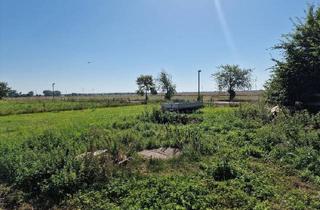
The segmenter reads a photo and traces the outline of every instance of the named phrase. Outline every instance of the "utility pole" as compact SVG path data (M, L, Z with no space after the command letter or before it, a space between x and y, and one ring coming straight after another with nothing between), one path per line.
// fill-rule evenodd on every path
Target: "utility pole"
M52 83L52 93L53 99L54 101L54 96L55 94L54 89L55 83Z
M200 76L201 70L198 70L198 101L200 101L201 100L200 95Z

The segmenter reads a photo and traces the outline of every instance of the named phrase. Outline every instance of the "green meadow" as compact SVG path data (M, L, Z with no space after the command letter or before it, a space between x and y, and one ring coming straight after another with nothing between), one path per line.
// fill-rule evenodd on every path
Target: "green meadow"
M54 100L47 98L38 98L26 98L18 99L0 100L0 116L3 116L15 114L26 114L30 113L51 112L63 111L74 110L79 110L100 108L107 107L116 107L124 105L130 105L130 99L124 98L117 99L113 98L108 98L104 97L102 98L96 97L88 98L66 97L61 97Z
M38 113L30 114L24 114L4 116L0 117L0 138L2 143L22 141L30 137L43 133L45 131L50 131L74 135L88 129L93 126L109 125L114 122L125 117L133 117L145 110L149 108L145 106L142 105L136 106L114 107L108 108L88 109L71 111Z
M242 105L238 108L209 106L191 114L168 113L159 111L159 105L153 104L66 111L0 116L0 181L1 207L5 209L19 208L54 209L319 209L320 176L319 159L320 115L313 115L303 112L292 114L284 112L274 120L263 105ZM147 149L154 149L161 147L171 147L181 150L181 156L169 160L143 159L137 152ZM102 155L94 156L93 151L104 150Z

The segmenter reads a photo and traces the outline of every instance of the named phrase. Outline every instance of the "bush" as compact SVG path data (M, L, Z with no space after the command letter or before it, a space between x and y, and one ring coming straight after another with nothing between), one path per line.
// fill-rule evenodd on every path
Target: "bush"
M286 163L299 170L303 170L307 169L315 175L319 175L319 170L316 166L319 158L320 146L319 138L320 136L320 129L315 129L318 125L318 115L313 115L303 110L302 112L298 112L288 115L279 116L276 121L257 130L257 138L253 140L255 145L260 147L267 151L272 158Z
M116 176L117 174L121 175L122 168L116 164L123 158L123 154L129 154L136 150L139 146L135 140L133 135L128 133L124 133L111 139L107 133L100 130L94 129L95 133L91 130L84 134L74 140L55 134L48 132L38 137L32 138L18 146L12 147L8 145L1 145L0 150L1 154L0 159L0 176L3 181L23 191L34 200L38 200L41 206L46 205L47 207L64 199L66 195L75 193L82 188L103 181L108 181L109 177ZM101 141L99 146L98 143L101 139L108 150L105 154L98 156L93 156L93 151L102 146ZM90 151L86 155L78 156L85 151ZM88 145L78 144L84 141ZM124 147L125 143L128 146Z
M241 118L247 120L260 120L264 123L266 123L270 121L271 117L270 113L269 113L267 108L266 108L264 103L261 103L257 104L242 104L236 112L236 115Z
M215 153L216 151L216 142L212 139L211 139L204 135L203 134L202 130L196 127L190 126L185 127L167 126L165 132L165 136L163 137L166 141L163 146L168 146L181 149L186 156L198 159L197 157L200 155L211 155Z
M241 153L247 156L250 156L256 158L261 158L263 155L263 150L260 148L255 146L249 145L250 146L245 146L245 147L241 149Z
M227 180L236 178L238 175L238 173L236 169L231 165L227 159L223 159L217 164L211 165L213 166L202 165L202 169L206 172L206 174L214 178L215 180L220 181L225 181Z
M6 177L8 182L14 185L20 189L31 194L34 198L47 196L54 200L58 200L67 193L74 192L76 189L76 175L80 165L75 159L75 156L77 152L77 146L73 144L73 142L60 136L49 133L43 135L29 140L22 144L20 148L11 148L1 147L1 151L6 151L6 155L0 157L0 171L1 177Z
M213 207L212 203L213 201L209 192L197 177L168 176L170 177L149 176L151 177L144 177L135 179L121 180L115 180L109 184L104 186L98 192L96 189L84 190L75 195L69 202L68 206L72 206L75 208L85 208L92 209L98 206L110 206L110 208L118 209L200 209Z
M147 122L151 122L161 124L181 124L185 125L191 123L197 123L202 121L202 119L201 118L186 114L178 113L173 112L163 111L159 109L154 109L150 112L145 112L141 115L138 118L143 121Z

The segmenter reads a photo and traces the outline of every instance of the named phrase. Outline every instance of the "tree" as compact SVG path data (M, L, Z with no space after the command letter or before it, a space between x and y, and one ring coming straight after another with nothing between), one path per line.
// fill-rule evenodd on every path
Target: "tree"
M10 92L10 88L9 88L7 83L5 82L0 82L0 99L2 99L4 97L8 96L9 92Z
M226 89L229 94L229 101L232 101L236 95L235 89L236 90L238 90L246 88L251 88L251 74L252 70L250 69L242 69L237 65L222 65L218 67L218 72L217 72L212 75L215 79L218 85L220 91L221 90Z
M306 13L306 18L297 20L294 24L294 28L292 32L284 36L284 38L279 44L274 47L275 50L280 50L283 56L282 60L272 59L275 63L274 68L273 66L271 78L265 85L266 89L267 101L271 103L275 103L287 106L292 106L297 102L308 102L314 94L320 93L320 15L320 6L316 10L314 6L310 6Z
M158 80L159 86L161 90L161 91L165 93L165 99L167 100L171 100L172 96L176 93L176 86L173 84L171 75L170 75L164 71L162 71L159 76Z
M8 97L19 97L20 95L16 90L10 89L8 93Z
M149 92L154 95L157 94L157 93L154 81L153 82L153 77L150 75L141 75L137 78L136 82L138 86L137 94L138 93L140 95L145 95L145 100L146 104L148 100L148 94Z
M44 96L53 96L53 91L49 90L44 90L43 92ZM61 96L61 91L55 90L54 92L54 96Z
M35 96L34 95L34 92L33 91L29 91L26 95L26 96L31 97Z
M61 96L61 91L57 90L54 91L54 96Z
M52 91L50 90L44 90L43 92L44 96L52 96Z

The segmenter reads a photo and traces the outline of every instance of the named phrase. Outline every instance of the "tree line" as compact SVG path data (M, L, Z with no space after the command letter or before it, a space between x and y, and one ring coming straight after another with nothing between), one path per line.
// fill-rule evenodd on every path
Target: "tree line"
M9 86L6 82L0 82L0 99L4 98L5 97L15 98L20 97L26 97L41 96L39 95L35 95L33 91L30 91L27 93L18 92L18 91L11 88ZM43 93L44 96L53 96L53 91L49 90L44 90ZM61 91L57 90L55 91L54 92L54 96L61 96Z

